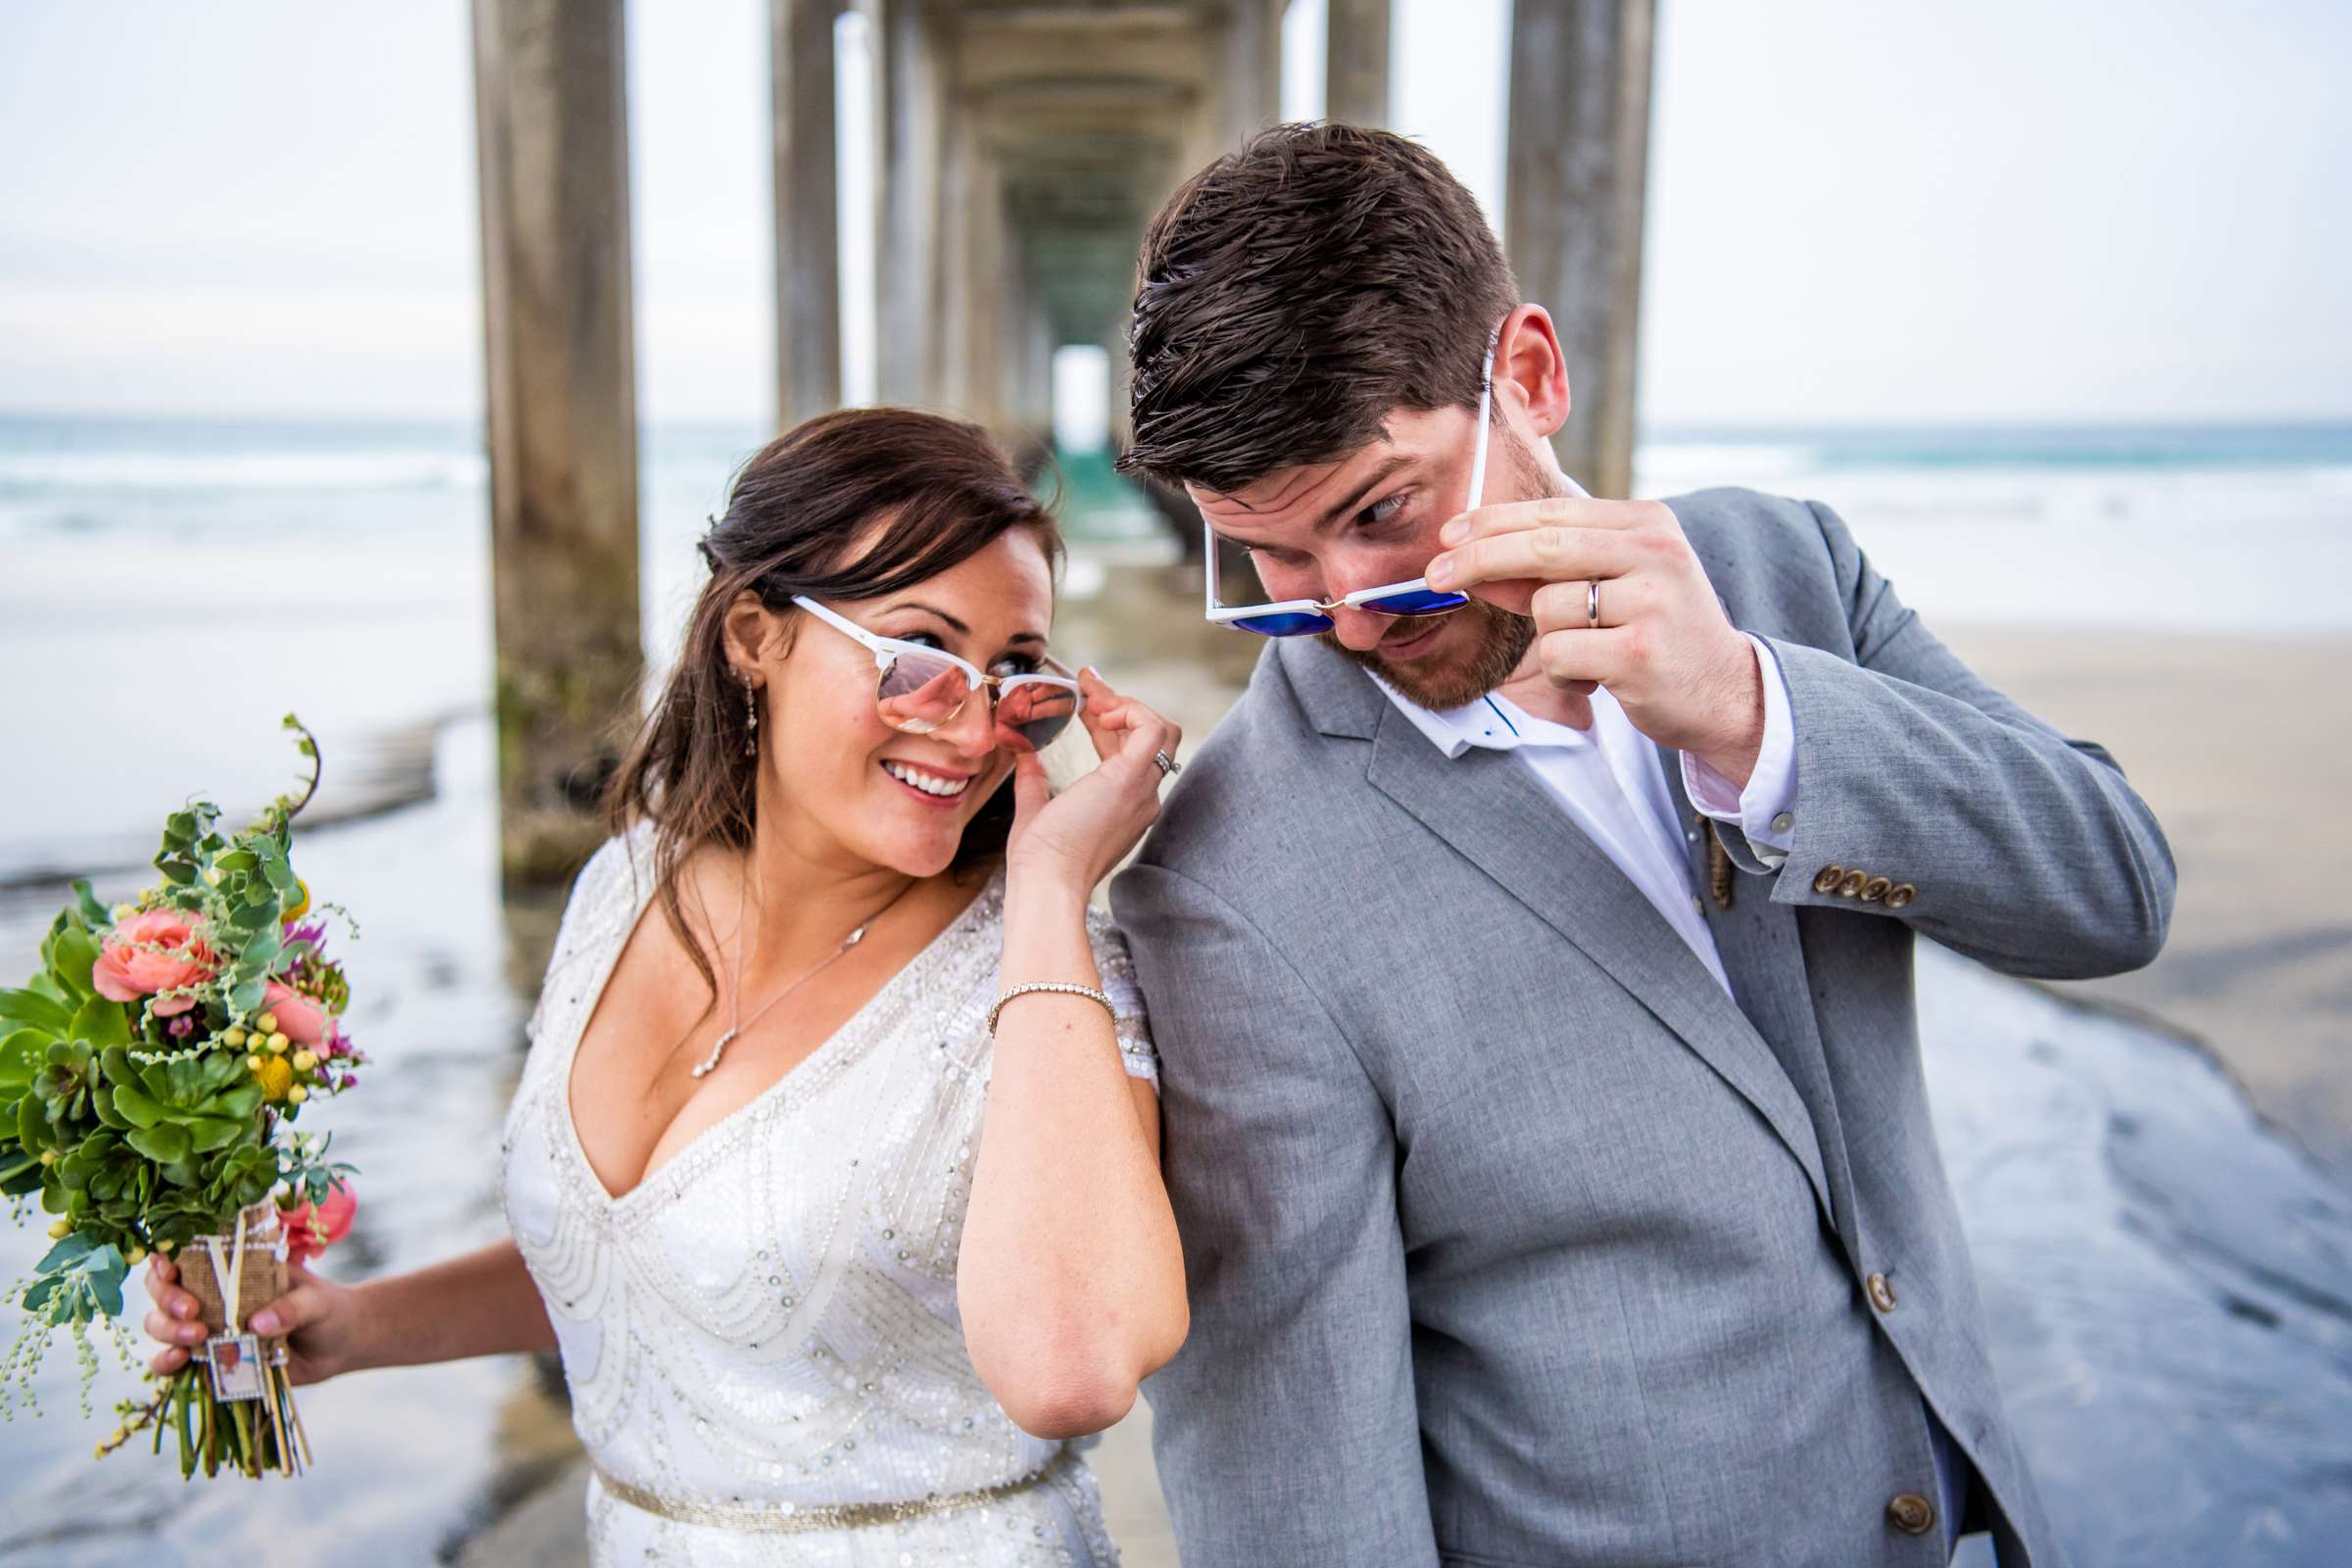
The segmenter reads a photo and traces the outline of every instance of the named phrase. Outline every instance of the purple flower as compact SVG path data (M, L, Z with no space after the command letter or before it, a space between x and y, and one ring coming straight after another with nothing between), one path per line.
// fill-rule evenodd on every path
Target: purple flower
M192 1013L184 1012L172 1017L168 1027L168 1031L173 1038L184 1038L195 1031L196 1019Z

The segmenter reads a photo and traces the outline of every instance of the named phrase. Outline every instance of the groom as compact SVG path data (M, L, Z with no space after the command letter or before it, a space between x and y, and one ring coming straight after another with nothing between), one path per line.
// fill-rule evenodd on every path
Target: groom
M1191 1341L1152 1385L1160 1471L1188 1565L1944 1564L1960 1533L1989 1528L2004 1568L2045 1568L2061 1559L1995 1390L1972 1268L1928 1115L1912 993L1912 942L1923 934L2013 975L2089 976L2147 963L2163 940L2175 880L2161 830L2104 751L2054 732L1973 675L1907 611L1827 508L1729 489L1648 504L1585 497L1550 453L1571 394L1553 324L1516 282L1471 197L1426 150L1372 129L1290 124L1261 134L1176 192L1146 235L1135 304L1131 469L1185 485L1218 534L1249 549L1269 597L1313 603L1266 619L1271 639L1246 696L1190 764L1138 862L1113 886L1164 1059L1165 1162L1193 1283ZM1357 590L1409 585L1376 604L1409 610L1424 572L1433 592L1470 595L1452 614L1403 615L1333 603ZM1491 383L1484 506L1470 500Z

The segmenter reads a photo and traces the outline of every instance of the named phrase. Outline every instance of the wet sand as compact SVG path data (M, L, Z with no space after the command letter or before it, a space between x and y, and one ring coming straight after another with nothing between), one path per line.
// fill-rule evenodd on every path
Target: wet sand
M2352 752L2352 639L2253 640L1945 626L1942 636L1982 675L2068 733L2106 745L2165 826L2180 869L2180 898L2167 949L2152 967L2133 974L2055 988L2067 994L2134 1008L2200 1037L2248 1091L2258 1109L2289 1130L2341 1180L2352 1186L2352 837L2341 820Z

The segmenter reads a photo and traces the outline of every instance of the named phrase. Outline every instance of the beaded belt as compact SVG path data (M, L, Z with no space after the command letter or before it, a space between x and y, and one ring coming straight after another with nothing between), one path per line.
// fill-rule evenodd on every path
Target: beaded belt
M779 1534L854 1529L937 1517L1007 1498L1036 1487L1075 1462L1073 1450L1064 1448L1037 1470L1008 1482L968 1492L897 1501L821 1504L720 1502L666 1496L610 1475L599 1465L592 1465L594 1476L608 1494L632 1507L677 1523L747 1533Z

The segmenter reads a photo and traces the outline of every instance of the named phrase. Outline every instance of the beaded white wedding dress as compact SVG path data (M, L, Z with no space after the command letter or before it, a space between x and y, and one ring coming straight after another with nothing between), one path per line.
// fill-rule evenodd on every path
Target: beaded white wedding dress
M569 1068L589 1014L653 891L649 829L606 845L580 876L563 919L504 1138L506 1215L557 1333L577 1431L593 1462L587 1518L594 1564L808 1565L844 1568L1116 1564L1094 1479L1072 1446L1036 1439L1015 1427L979 1381L962 1345L954 1279L991 1059L984 1015L997 993L1004 873L830 1039L760 1096L700 1135L616 1200L589 1167L569 1113ZM1156 1066L1126 949L1098 910L1089 928L1128 1073L1154 1079Z

